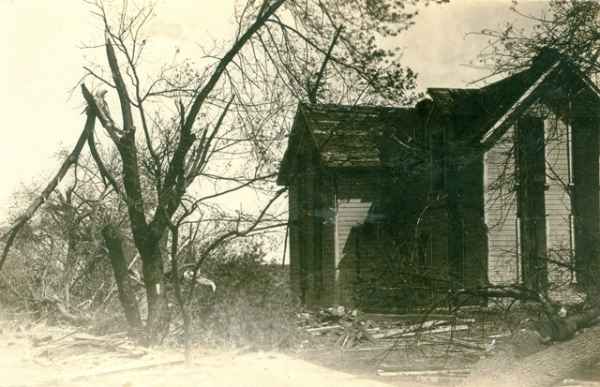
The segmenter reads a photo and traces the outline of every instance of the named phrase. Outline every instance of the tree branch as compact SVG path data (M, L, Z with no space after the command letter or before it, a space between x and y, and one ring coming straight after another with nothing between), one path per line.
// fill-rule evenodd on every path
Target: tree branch
M9 230L2 236L1 240L6 240L0 261L0 272L6 260L11 247L17 235L24 225L28 222L43 203L47 200L49 196L56 188L68 171L71 166L76 163L87 138L94 128L95 116L94 110L90 109L86 109L87 118L82 132L74 148L64 161L53 179L50 181L42 192L16 220Z
M335 32L331 43L325 57L324 58L321 67L317 76L317 78L313 87L309 92L308 96L310 103L317 104L317 96L318 90L326 68L328 62L331 57L332 52L337 42L339 36L342 30L343 26L337 27Z
M210 252L231 237L238 237L245 236L254 231L262 221L269 208L281 195L287 191L287 188L283 188L278 191L274 195L265 206L252 224L248 226L245 230L239 230L239 225L233 230L228 231L210 243L203 253L201 258L196 263L193 270L193 275L191 281L191 285L188 296L188 302L192 299L195 288L196 279L198 275L200 267Z
M127 88L122 76L114 49L110 40L110 36L107 29L106 38L106 50L107 58L112 74L118 94L120 103L123 122L123 129L128 137L127 136L128 141L133 141L134 138L133 133L135 130L131 108L129 94L128 96Z

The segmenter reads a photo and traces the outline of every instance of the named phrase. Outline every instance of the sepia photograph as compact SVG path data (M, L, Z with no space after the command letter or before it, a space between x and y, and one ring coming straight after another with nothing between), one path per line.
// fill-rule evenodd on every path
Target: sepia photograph
M245 387L600 387L600 1L551 0L0 0L2 141L0 149L0 386L5 387Z

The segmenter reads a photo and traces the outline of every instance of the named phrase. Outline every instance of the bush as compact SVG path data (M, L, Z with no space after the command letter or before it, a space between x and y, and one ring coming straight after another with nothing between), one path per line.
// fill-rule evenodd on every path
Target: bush
M196 338L207 344L230 347L252 347L264 349L280 349L292 347L299 337L296 322L296 317L299 305L292 295L289 287L288 270L277 264L267 264L262 260L263 255L261 251L255 248L249 252L233 253L226 255L207 263L203 273L217 284L217 290L213 295L210 290L201 289L192 309L193 329Z

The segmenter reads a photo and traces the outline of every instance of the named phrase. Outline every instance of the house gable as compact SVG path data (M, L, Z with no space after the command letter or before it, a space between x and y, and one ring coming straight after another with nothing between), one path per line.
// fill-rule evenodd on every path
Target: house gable
M485 131L480 140L481 144L489 146L532 105L540 101L547 104L559 114L564 113L565 107L577 100L577 108L582 110L577 114L589 114L596 109L600 108L600 90L567 59L553 50L547 49L538 56L530 69L526 70L530 83L500 116L488 121L487 125L483 127ZM503 81L509 83L516 83L510 77Z
M288 146L280 166L278 177L278 184L286 185L290 175L294 173L296 158L306 147L311 146L316 150L318 165L324 168L335 168L365 170L383 168L394 161L399 148L401 152L418 152L423 146L424 142L421 117L416 109L369 106L321 105L300 103L299 104L288 142Z
M536 271L538 263L524 264L522 260L547 254L572 255L574 245L586 246L587 256L599 250L589 235L598 234L600 210L597 115L600 105L599 91L567 61L551 50L539 56L530 68L480 89L428 89L431 99L423 100L413 108L300 104L277 182L290 186L290 218L304 216L302 236L290 237L290 251L303 237L310 246L319 246L309 253L291 252L292 261L305 260L304 265L312 265L301 287L321 286L329 301L335 292L337 302L356 300L357 291L382 300L380 290L399 292L396 269L390 270L389 259L394 253L411 264L420 261L434 263L439 283L452 288L477 286L489 283L514 283L523 280L523 271ZM391 246L374 225L380 217L390 225L401 218L412 226L395 233ZM595 202L588 214L581 198ZM309 203L310 209L298 208L300 203ZM547 279L560 282L562 274ZM311 192L299 187L309 184ZM321 216L331 209L333 216ZM523 173L523 168L531 170L529 175ZM585 164L595 164L586 171ZM573 200L572 192L581 199ZM532 149L521 148L528 143Z

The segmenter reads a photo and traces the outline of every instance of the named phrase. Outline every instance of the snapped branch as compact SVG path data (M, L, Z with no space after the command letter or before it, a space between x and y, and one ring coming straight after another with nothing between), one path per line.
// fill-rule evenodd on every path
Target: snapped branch
M82 149L85 144L90 132L94 131L95 117L95 111L91 109L86 109L87 118L83 130L76 144L71 152L64 161L56 174L50 181L42 192L16 220L11 227L0 239L6 241L0 260L0 272L6 260L11 247L13 244L18 233L47 199L56 188L73 164L76 164Z

